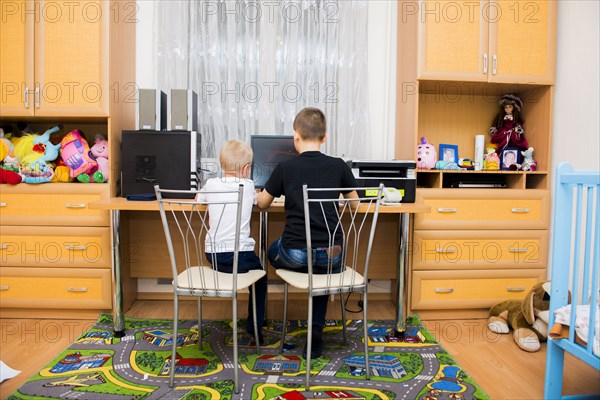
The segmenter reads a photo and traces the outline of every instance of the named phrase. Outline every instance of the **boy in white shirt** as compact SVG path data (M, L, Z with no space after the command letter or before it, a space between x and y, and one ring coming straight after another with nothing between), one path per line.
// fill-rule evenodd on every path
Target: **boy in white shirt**
M243 191L243 199L241 215L240 240L238 256L238 273L245 273L251 270L262 269L260 260L254 251L255 241L250 235L250 222L253 206L255 202L255 187L253 182L248 178L253 157L253 152L248 144L239 140L231 140L224 143L220 153L220 163L224 174L223 178L211 178L205 184L202 190L211 191L237 191L240 184L244 186ZM236 209L232 209L222 213L222 205L209 205L209 219L211 243L207 242L205 251L207 260L212 264L216 264L216 269L222 272L233 273L235 226ZM267 277L265 276L255 283L256 311L257 316L256 320L259 331L259 344L264 344L262 329L264 321L267 284ZM198 201L211 201L236 200L237 195L230 193L200 193L196 196ZM250 335L254 336L252 308L252 287L250 287L250 299L248 303L248 316L246 330Z

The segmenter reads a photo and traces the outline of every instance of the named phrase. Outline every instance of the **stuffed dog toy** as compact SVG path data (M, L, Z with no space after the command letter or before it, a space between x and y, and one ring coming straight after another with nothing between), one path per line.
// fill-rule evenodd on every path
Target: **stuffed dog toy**
M512 327L514 341L521 349L530 352L538 351L540 347L540 341L546 340L548 333L549 307L550 298L550 281L536 283L523 300L512 300L504 301L492 307L490 311L490 316L488 320L488 328L495 333L506 334Z

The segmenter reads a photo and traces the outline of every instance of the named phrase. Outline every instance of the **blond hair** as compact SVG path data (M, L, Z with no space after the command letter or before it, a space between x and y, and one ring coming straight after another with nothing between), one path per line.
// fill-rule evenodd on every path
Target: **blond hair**
M220 162L222 170L229 173L234 172L238 175L242 174L242 169L247 165L252 163L253 155L252 149L250 147L246 142L239 140L229 140L223 144L220 153Z

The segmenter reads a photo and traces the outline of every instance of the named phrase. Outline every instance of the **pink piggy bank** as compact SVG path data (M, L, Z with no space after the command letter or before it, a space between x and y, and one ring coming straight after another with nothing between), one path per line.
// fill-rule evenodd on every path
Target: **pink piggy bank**
M434 146L428 143L425 137L421 137L421 143L417 147L417 153L416 160L417 168L422 169L434 169L437 161L437 152Z

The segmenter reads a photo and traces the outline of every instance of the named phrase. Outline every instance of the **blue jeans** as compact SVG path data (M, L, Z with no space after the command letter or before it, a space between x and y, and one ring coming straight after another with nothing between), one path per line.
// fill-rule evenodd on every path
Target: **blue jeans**
M270 245L268 252L268 258L271 264L277 269L281 268L303 273L308 273L308 260L307 249L294 249L283 247L281 237ZM337 246L333 252L328 252L327 248L323 247L312 249L313 273L318 274L326 274L330 262L334 273L342 271L342 254L341 247ZM313 325L324 327L328 301L328 296L315 296L313 299Z
M267 285L267 277L265 275L254 284L256 292L255 296L256 300L256 312L257 316L256 320L259 331L263 326L264 322ZM238 253L238 273L245 273L254 270L262 269L260 260L254 251L244 251ZM225 252L223 253L206 253L207 260L212 264L216 262L216 269L221 272L228 273L233 273L233 262L234 252ZM250 332L254 332L253 323L252 294L252 286L249 286L250 296L248 304L248 314L246 331Z

